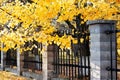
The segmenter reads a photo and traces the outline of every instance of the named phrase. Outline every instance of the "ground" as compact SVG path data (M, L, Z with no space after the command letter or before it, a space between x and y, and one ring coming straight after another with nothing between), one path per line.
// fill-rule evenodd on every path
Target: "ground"
M12 72L0 71L0 80L31 80L24 77L18 76L14 74L10 73Z

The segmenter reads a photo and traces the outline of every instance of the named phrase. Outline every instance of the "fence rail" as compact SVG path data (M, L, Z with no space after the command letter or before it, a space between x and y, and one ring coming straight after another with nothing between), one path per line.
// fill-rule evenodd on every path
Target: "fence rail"
M25 60L27 59L21 60L25 63L24 64L23 68L29 69L29 68L33 70L40 70L41 72L42 68L42 54L38 55L38 57L36 59L38 60L35 60L35 57L34 60Z

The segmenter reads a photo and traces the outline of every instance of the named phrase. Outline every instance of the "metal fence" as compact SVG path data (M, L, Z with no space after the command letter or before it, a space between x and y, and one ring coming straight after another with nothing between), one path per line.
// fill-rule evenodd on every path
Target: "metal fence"
M17 54L16 50L12 49L9 49L6 53L6 65L9 66L17 66Z
M36 47L33 47L32 50L28 50L24 52L24 59L22 60L24 64L23 68L26 69L36 70L41 71L42 69L42 56L41 52L42 48L42 44L34 41L32 44L32 45L36 45ZM6 65L6 66L10 66L8 67L12 66L16 66L17 68L17 51L13 49L9 49L6 53L6 59L5 57ZM27 45L28 47L28 44Z
M54 56L54 66L55 74L59 75L58 77L68 78L70 80L90 80L90 57L89 42L89 35L88 26L80 26L79 29L76 30L75 28L74 33L72 36L77 40L77 43L76 44L71 41L71 48L70 50L66 49L61 49L59 46L56 51L55 49Z
M41 71L42 69L42 56L41 52L42 48L42 44L38 44L37 42L36 46L37 45L36 49L35 47L31 50L29 50L25 52L24 53L24 61L23 59L24 64L23 68L34 70L38 70Z
M59 77L68 78L69 80L73 80L77 79L77 80L79 79L90 80L90 56L86 55L79 54L79 56L75 56L74 53L73 53L69 50L66 49L65 51L65 49L63 50L59 48L58 49L57 53L54 54L54 69L57 75L59 75Z
M77 17L76 15L76 28L74 27L73 26L67 19L66 23L68 24L69 28L70 29L65 28L60 30L61 31L57 34L61 36L60 37L64 35L64 34L68 35L72 35L73 38L77 40L77 43L76 44L71 41L71 48L70 50L64 49L60 49L59 46L56 52L55 50L54 57L54 69L56 74L60 76L58 77L62 77L66 78L65 77L69 79L70 80L90 80L90 57L89 40L89 32L88 27L85 23L80 25L81 20L80 17L82 15L78 15ZM72 31L73 29L73 33Z
M119 33L120 33L120 30L119 29L114 29L110 31L106 31L106 34L110 36L110 65L108 65L108 67L106 68L107 71L110 71L111 74L110 75L111 75L111 80L113 80L113 77L115 77L116 76L116 79L115 80L120 80L120 77L119 76L120 76L120 67L119 66L120 66L120 60L119 60L120 57L119 54L120 54L120 52L117 51L119 50L119 44L117 44L117 39L118 39L120 34ZM113 48L113 46L116 47L116 50L111 49ZM115 39L115 44L113 44L113 39ZM113 64L115 63L116 65ZM115 52L115 54L113 54ZM115 46L114 45L115 45ZM114 57L115 56L115 57ZM114 67L113 67L114 66ZM115 73L115 74L114 74Z

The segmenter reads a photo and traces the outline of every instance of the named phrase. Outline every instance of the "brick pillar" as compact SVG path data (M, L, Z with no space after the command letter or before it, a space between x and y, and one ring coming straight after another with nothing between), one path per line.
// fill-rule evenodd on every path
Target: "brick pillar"
M53 61L54 57L53 59L53 54L55 45L51 45L47 46L43 45L44 53L42 53L43 55L43 65L42 63L43 67L42 69L43 73L43 80L51 80L51 79L54 75L53 74L54 70Z
M91 72L91 80L117 80L116 77L116 72L114 71L112 71L113 75L112 73L112 77L111 75L111 71L107 71L106 69L107 67L111 67L111 53L112 55L112 68L114 68L115 70L116 66L116 42L115 38L116 39L115 33L109 34L110 33L106 34L106 31L115 30L115 26L116 22L112 20L95 20L93 21L88 21L87 24L89 25L90 35L90 50L91 56L90 60ZM110 78L114 77L113 78L113 79ZM112 41L112 45L111 43Z

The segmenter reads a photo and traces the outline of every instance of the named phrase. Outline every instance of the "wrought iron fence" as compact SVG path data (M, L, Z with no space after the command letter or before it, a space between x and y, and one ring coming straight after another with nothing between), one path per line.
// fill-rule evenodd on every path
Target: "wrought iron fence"
M24 52L24 59L22 60L24 63L24 64L23 68L35 70L37 70L41 71L42 69L42 56L41 52L42 48L42 44L41 43L39 44L36 42L35 41L33 45L36 44L36 47L32 48L32 50L28 50ZM13 49L9 49L6 53L6 59L5 57L6 62L6 66L16 66L17 68L17 51Z
M24 61L23 59L24 64L23 68L34 70L35 70L41 71L42 69L42 56L41 52L42 48L42 44L40 43L39 45L37 42L36 46L37 44L37 48L33 48L32 50L27 50L29 51L24 52Z
M12 49L9 49L6 53L6 65L9 66L17 66L17 54L16 50Z
M69 80L82 79L86 80L90 80L90 56L88 55L84 55L80 54L77 56L75 56L73 52L69 50L65 49L61 50L63 49L58 48L58 50L54 55L54 69L56 74L60 76L58 77L68 78Z
M40 70L41 72L42 68L42 54L38 55L37 55L33 58L29 57L29 58L23 60L24 64L24 65L23 69L24 68L35 70Z
M119 49L118 46L119 46L119 44L117 44L117 40L119 38L119 35L116 35L120 33L120 30L117 29L114 29L110 31L108 30L108 31L106 31L106 34L110 36L110 65L106 68L106 70L111 72L111 80L113 80L113 77L116 76L116 79L115 80L119 80L120 78L119 77L120 76L118 73L120 73L120 67L119 67L119 63L120 61L119 61L119 58L120 56L119 55L120 53L118 53L118 50ZM115 42L116 44L113 44L113 39L115 39ZM113 48L113 46L116 47L116 50L111 49ZM115 67L113 67L114 66L113 63L115 63L116 64ZM113 58L113 55L115 55L115 58ZM115 54L112 53L115 51ZM114 75L114 71L116 75ZM114 45L115 45L115 46Z
M65 21L67 23L68 27L66 27L63 25L61 25L65 28L61 28L58 30L58 34L60 37L64 35L64 34L68 35L72 35L73 38L77 40L77 42L75 45L72 40L71 43L71 47L73 47L69 50L65 49L60 49L59 46L56 52L55 50L54 57L54 69L56 74L60 76L58 77L62 77L66 78L65 77L69 79L70 80L76 80L74 79L80 80L78 79L83 80L90 80L90 59L89 42L89 33L88 26L86 26L86 23L80 25L80 21L81 23L82 19L80 19L80 17L82 15L78 14L80 15L76 16L75 23L76 23L76 27L74 27L74 26L69 20Z

